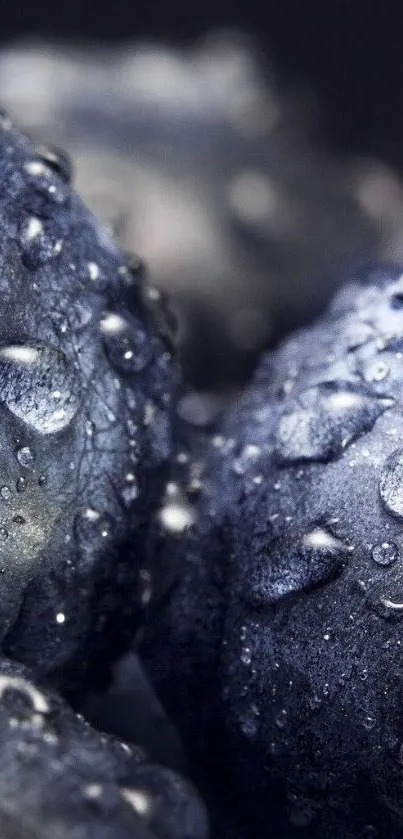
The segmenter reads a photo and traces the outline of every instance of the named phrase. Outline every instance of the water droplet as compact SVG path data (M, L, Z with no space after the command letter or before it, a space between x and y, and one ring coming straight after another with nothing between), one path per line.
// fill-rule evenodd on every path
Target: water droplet
M81 279L85 283L87 287L98 293L102 293L109 287L109 277L97 262L93 261L87 261L79 270Z
M275 723L278 728L283 729L287 724L288 718L288 714L286 710L287 709L281 709L277 715L275 719Z
M112 313L105 313L100 322L100 329L103 335L107 354L111 362L117 367L128 373L137 373L144 369L150 361L151 355L151 345L147 334L138 320L131 315L123 316Z
M244 647L242 650L241 656L241 660L244 665L250 665L252 659L250 647Z
M0 526L0 541L3 542L7 540L9 533L8 535L8 531L5 526Z
M382 469L379 484L379 488L380 496L387 511L399 519L403 519L403 449L398 449L391 454L386 461Z
M179 325L178 319L170 304L169 300L161 290L144 282L141 286L141 293L142 301L148 313L153 328L164 343L170 353L174 347Z
M69 183L72 178L72 167L71 160L65 152L55 147L46 147L41 145L36 148L36 152L39 158L59 176L64 183Z
M399 557L399 550L396 544L392 543L384 542L375 546L372 551L372 556L375 562L379 565L387 567L394 564Z
M33 185L36 191L53 203L60 205L65 204L69 198L69 194L64 184L60 179L55 177L54 171L42 160L38 158L28 161L25 165L25 169L29 176L31 176Z
M277 539L267 545L267 556L271 560L253 564L252 568L248 568L244 583L243 594L246 600L256 606L273 603L290 594L328 583L337 577L342 571L351 552L351 548L321 527L316 527L302 537L287 537Z
M366 381L370 383L383 381L390 373L390 368L384 361L380 360L375 360L367 364L364 369L364 377Z
M17 480L16 485L17 492L21 493L24 492L27 486L27 481L25 477L24 476L20 476Z
M5 501L9 501L12 497L12 493L9 487L5 485L3 485L0 489L0 494L1 498Z
M17 458L19 463L24 467L29 468L32 464L35 458L35 456L31 449L27 446L23 446L17 450Z
M308 390L299 395L298 401L293 399L280 419L276 435L276 454L281 461L290 462L324 460L340 455L349 444L360 435L370 430L379 416L394 404L393 400L380 398L361 391L349 385L332 382L326 382Z
M44 264L52 259L60 253L62 245L61 239L54 230L49 230L47 225L35 216L31 216L24 221L20 230L20 244L24 263L32 270L36 270L39 266Z
M86 434L88 437L92 437L96 428L96 427L93 421L89 420L88 419L85 423L85 430Z
M371 730L375 727L376 723L376 721L375 717L370 714L368 714L364 717L363 721L363 725L366 730Z
M0 348L0 398L13 414L42 434L56 433L66 427L74 417L80 404L81 392L76 373L72 365L61 351L49 346L9 345Z

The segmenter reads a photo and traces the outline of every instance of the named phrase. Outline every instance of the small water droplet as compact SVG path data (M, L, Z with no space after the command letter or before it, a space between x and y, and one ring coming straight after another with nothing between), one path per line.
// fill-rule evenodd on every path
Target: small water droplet
M375 546L372 551L372 556L375 562L379 565L387 567L395 563L399 556L399 550L396 544L392 543L384 542Z
M69 194L64 184L59 178L55 177L55 174L51 167L46 164L42 159L38 158L28 161L25 165L25 169L27 173L32 179L34 189L44 197L53 203L59 205L65 204L69 198Z
M367 364L364 369L364 376L365 380L369 383L376 382L380 382L384 380L388 376L390 372L390 368L384 361L380 360L375 360Z
M151 355L151 347L149 339L140 321L130 315L123 316L112 313L105 313L100 322L100 329L103 336L107 354L112 364L128 373L136 373L142 371L150 361Z
M4 501L8 501L12 498L12 494L11 490L8 486L4 485L0 487L0 495L1 497Z
M7 528L3 526L0 526L0 541L3 542L7 540L9 534Z
M252 659L250 647L244 647L241 654L241 660L244 665L250 665Z
M21 228L19 237L23 260L26 266L31 270L35 270L40 266L48 262L60 253L62 246L62 241L57 233L54 229L50 229L48 224L44 222L34 215L24 220Z
M87 285L99 293L105 292L109 284L109 278L97 263L93 261L89 261L85 266L84 271L84 276L83 278Z
M36 148L36 152L39 158L59 176L64 183L69 183L72 178L72 167L71 160L66 152L55 147L46 147L41 145Z
M371 730L375 727L376 723L376 721L375 717L370 714L368 714L364 717L363 721L363 725L366 730Z
M27 481L25 477L24 476L20 476L17 480L16 485L17 492L21 493L24 492L27 486Z
M35 458L33 451L31 450L29 446L23 446L17 450L17 457L18 461L22 466L27 468L31 466Z
M85 430L86 434L88 437L92 437L96 428L94 422L88 419L85 423Z
M277 715L275 719L275 723L278 728L281 729L285 728L287 724L288 718L288 714L286 709L281 709Z

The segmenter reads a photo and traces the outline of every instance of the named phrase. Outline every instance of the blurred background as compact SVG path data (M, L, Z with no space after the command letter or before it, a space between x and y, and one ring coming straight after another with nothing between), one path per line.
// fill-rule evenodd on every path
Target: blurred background
M27 5L9 4L2 10L0 58L0 100L14 119L40 143L62 145L73 157L77 188L129 251L143 256L152 282L170 295L179 320L178 342L189 386L180 406L184 416L196 424L209 423L222 404L252 372L259 350L273 345L288 329L306 322L322 309L335 287L373 259L403 259L403 112L402 89L403 21L398 3L366 0L235 2L205 0L201 5L149 0L144 5L117 0L112 4L78 0L58 4L41 0Z

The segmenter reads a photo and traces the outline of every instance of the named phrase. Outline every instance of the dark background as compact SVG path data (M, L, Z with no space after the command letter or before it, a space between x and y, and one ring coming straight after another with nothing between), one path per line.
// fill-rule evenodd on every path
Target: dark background
M375 153L393 163L400 164L402 159L403 109L403 12L400 2L376 0L332 0L251 0L231 3L226 0L209 0L200 4L175 0L146 0L142 4L127 0L99 3L94 0L41 1L30 2L23 7L9 2L1 6L1 39L6 41L22 35L35 35L62 38L66 36L97 42L143 37L162 38L181 43L191 40L216 26L237 27L257 37L263 51L268 50L283 78L311 83L319 97L327 140L337 149Z

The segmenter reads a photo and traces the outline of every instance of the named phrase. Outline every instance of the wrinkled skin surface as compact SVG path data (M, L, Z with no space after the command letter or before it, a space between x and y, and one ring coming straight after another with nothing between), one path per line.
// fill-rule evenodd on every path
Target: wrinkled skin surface
M95 839L178 839L206 839L208 831L205 811L193 788L172 771L148 762L140 750L95 732L60 699L35 681L27 668L3 659L0 663L0 826L2 839Z
M116 641L108 623L116 610L134 620L141 594L137 540L143 521L159 497L161 477L171 449L170 409L175 377L170 352L159 336L149 309L154 296L146 291L138 274L70 188L68 160L38 149L14 131L7 115L0 118L0 285L2 305L0 348L0 554L1 580L0 645L14 658L33 665L38 673L60 673L68 661L72 680L108 638L111 646ZM130 537L130 548L120 549ZM102 654L107 661L107 646Z
M246 836L358 838L401 835L403 829L401 620L403 613L403 445L402 385L403 381L403 271L388 265L368 272L363 285L353 284L341 292L327 315L311 328L297 333L261 362L254 381L198 459L199 493L195 523L181 539L173 535L167 552L160 534L154 572L165 575L165 603L153 612L145 651L148 667L199 760L205 761L204 779L215 772L222 802L229 787L227 805ZM195 469L195 459L189 458L188 473Z

